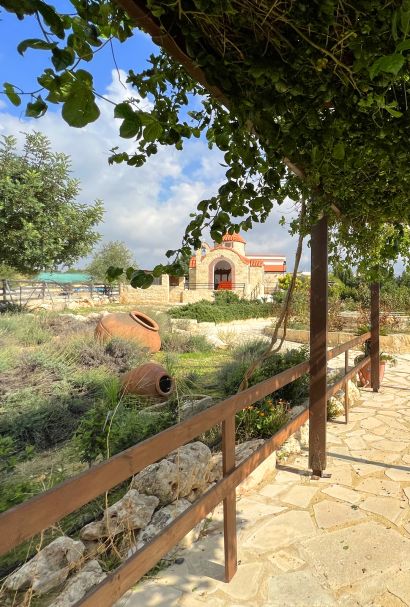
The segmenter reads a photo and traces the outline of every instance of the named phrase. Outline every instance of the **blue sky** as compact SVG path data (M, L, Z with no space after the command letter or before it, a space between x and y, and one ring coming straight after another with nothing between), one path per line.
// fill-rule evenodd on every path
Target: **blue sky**
M189 141L181 153L165 147L141 169L120 165L108 166L109 149L117 145L122 149L133 150L133 142L122 140L118 134L118 122L114 120L112 105L100 101L101 119L81 130L71 128L61 119L59 106L51 106L45 117L38 120L25 118L23 105L17 108L11 105L6 98L0 97L0 134L12 134L23 140L22 133L33 129L42 131L50 138L53 149L71 155L73 176L80 178L82 190L79 200L87 203L98 198L103 200L106 210L104 223L100 227L103 241L118 239L124 241L134 252L137 263L142 267L149 268L165 259L164 252L179 246L189 216L201 199L212 195L223 181L222 156L217 150L209 150L204 140ZM47 52L28 49L22 58L15 47L24 38L41 37L37 23L32 17L19 22L14 15L2 12L0 16L0 55L1 83L10 82L27 92L38 89L36 78L48 64ZM146 66L149 55L158 49L147 36L135 29L135 35L125 43L114 42L114 54L122 76L119 81L109 44L92 61L84 66L93 74L96 91L119 101L136 93L124 86L127 70L132 69L137 72ZM288 268L292 269L295 241L278 222L283 213L290 219L294 216L292 204L286 204L276 210L264 225L259 225L246 234L248 252L283 254L288 256ZM304 255L301 269L309 269L308 256ZM55 3L58 8L68 5L61 1Z

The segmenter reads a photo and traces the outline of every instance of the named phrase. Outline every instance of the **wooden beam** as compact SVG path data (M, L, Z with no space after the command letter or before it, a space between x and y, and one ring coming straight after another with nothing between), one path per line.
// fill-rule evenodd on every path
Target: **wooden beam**
M186 52L183 47L183 41L178 42L175 37L165 30L158 21L146 7L146 2L139 0L114 0L117 4L121 6L134 21L137 27L150 35L154 43L162 48L176 61L183 66L190 76L210 92L212 96L225 106L229 107L229 100L219 88L209 83L203 71Z
M323 216L312 230L311 243L311 284L310 307L310 375L309 416L310 420L309 427L309 465L314 475L321 476L326 467L326 432L327 410L327 327L328 297L328 223L327 216Z

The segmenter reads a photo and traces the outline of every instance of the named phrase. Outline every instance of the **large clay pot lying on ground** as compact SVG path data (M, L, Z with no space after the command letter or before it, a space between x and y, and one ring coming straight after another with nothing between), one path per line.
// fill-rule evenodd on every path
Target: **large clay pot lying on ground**
M161 345L161 341L158 324L151 318L139 311L133 311L129 313L115 313L109 314L101 318L95 330L95 336L100 340L105 341L113 337L118 337L138 342L152 353L159 352Z
M146 363L124 374L121 379L122 390L126 394L131 394L161 398L166 398L174 391L174 381L162 366L156 363Z
M371 382L371 364L369 363L363 367L358 373L359 381L359 385L362 387L370 386ZM384 377L385 372L386 362L382 360L379 365L379 378L380 384Z

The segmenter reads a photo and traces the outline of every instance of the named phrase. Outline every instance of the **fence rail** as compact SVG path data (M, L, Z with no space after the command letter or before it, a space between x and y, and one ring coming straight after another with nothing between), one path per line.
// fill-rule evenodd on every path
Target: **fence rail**
M246 285L243 283L224 282L217 286L215 283L199 283L191 284L187 281L183 287L187 290L197 290L201 289L206 290L215 290L213 291L222 290L244 290Z
M273 377L255 385L138 444L98 465L25 502L0 515L0 554L4 554L24 541L48 528L59 520L108 490L118 485L146 467L218 424L222 424L223 479L178 517L148 544L130 557L99 585L88 593L77 605L84 607L109 607L147 572L201 520L220 502L224 503L225 578L229 582L236 570L236 513L235 488L289 437L306 422L309 416L309 409L305 409L294 419L283 427L240 465L235 466L235 414L245 408L301 377L310 371L310 362L306 361L284 371ZM362 344L370 337L368 333L328 351L328 360ZM369 361L368 357L351 369L346 368L344 377L328 389L328 395L333 394Z
M67 283L52 281L19 280L9 279L0 279L0 302L11 302L23 306L34 301L62 301L66 302L83 297L94 299L103 296L118 298L119 294L119 287L117 284L111 285L107 285L100 283L85 282Z

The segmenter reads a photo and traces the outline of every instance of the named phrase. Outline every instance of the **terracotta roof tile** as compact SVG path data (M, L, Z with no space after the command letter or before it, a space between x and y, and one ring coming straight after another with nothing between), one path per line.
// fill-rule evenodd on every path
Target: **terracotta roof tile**
M244 238L239 234L236 233L232 234L233 235L227 233L227 234L224 235L222 239L223 242L237 242L245 244L246 242Z
M285 266L281 264L271 264L269 265L265 265L264 268L265 272L279 272L283 273L285 270Z

